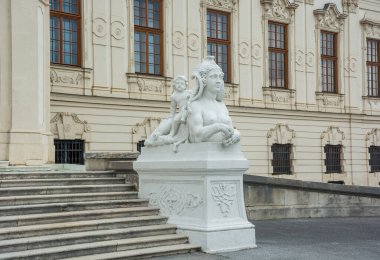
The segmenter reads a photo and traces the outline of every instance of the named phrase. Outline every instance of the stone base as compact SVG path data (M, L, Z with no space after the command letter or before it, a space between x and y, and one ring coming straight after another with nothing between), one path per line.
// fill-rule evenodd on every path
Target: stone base
M248 162L240 151L240 146L236 144L226 148L220 144L210 143L200 143L198 144L186 144L180 145L177 153L173 153L173 146L149 147L144 147L140 156L134 164L134 168L138 172L140 185L139 192L139 198L148 198L151 206L159 207L163 215L168 217L168 222L177 225L178 229L185 233L189 236L191 243L201 245L204 252L215 252L232 251L256 247L254 226L247 220L244 203L243 192L243 174L248 167Z

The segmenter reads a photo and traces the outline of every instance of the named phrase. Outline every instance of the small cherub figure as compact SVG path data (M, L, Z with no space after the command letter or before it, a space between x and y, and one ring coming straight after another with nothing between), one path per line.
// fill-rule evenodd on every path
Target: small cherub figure
M191 91L187 89L188 85L188 81L187 81L186 77L179 75L173 81L173 93L171 96L171 103L170 114L169 118L172 118L172 122L171 129L169 134L172 138L176 135L181 123L185 123L188 115L189 101L192 95ZM176 114L177 106L180 112Z

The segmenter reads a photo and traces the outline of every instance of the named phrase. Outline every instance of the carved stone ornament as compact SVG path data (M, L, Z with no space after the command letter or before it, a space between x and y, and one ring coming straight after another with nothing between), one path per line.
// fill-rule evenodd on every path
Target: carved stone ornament
M379 146L380 144L380 129L376 128L374 128L368 133L367 133L366 137L367 145L370 146Z
M137 80L137 84L140 92L147 92L162 93L164 89L164 83L160 81L146 79L138 78Z
M51 120L50 123L52 133L60 139L66 140L80 139L84 139L83 134L90 130L88 124L87 126L87 121L81 121L75 113L61 112L55 115Z
M267 19L271 19L278 20L283 22L290 23L291 19L294 14L295 10L299 5L295 3L290 3L289 0L260 0L261 4L263 5L264 11L264 15Z
M342 144L342 143L345 138L344 132L339 129L339 127L333 126L329 126L328 129L321 134L321 138L324 142L324 143L333 145Z
M159 192L153 192L149 194L149 204L155 207L159 207L162 214L168 216L178 215L182 215L186 209L193 209L199 207L203 203L203 199L199 196L176 188L171 185L161 185Z
M274 143L283 144L293 143L293 139L295 138L295 134L294 130L290 129L288 125L284 124L277 124L276 126L268 131L267 138L272 140L270 142L270 143Z
M368 17L363 19L360 22L364 28L364 31L365 37L369 37L373 38L380 39L380 20L376 20Z
M52 85L80 85L82 81L83 77L83 73L82 72L70 71L59 71L51 68L50 73L50 81Z
M105 37L106 33L106 20L100 17L98 17L93 20L93 34L98 37L101 38Z
M291 89L282 89L267 87L263 87L263 94L265 98L265 101L270 103L285 104L292 104L294 100L295 96L295 90Z
M237 2L237 0L205 0L207 6L209 7L213 7L225 9L230 10L234 10L235 6Z
M232 205L236 199L237 192L235 184L227 184L222 183L218 184L215 184L211 186L211 194L213 199L219 207L220 210L223 216L226 217L229 215L231 208Z
M345 61L345 65L344 67L347 72L353 72L353 73L357 71L357 59L352 57L350 58L346 58Z
M321 92L316 92L316 99L321 102L319 103L325 107L333 107L340 108L344 103L344 95L342 94L329 93Z
M197 51L199 48L199 36L193 33L192 33L188 35L188 49L190 49L192 51Z
M358 6L358 4L359 0L342 0L342 3L344 12L355 13L356 13Z
M344 14L340 13L336 5L331 3L325 5L323 9L320 9L314 10L314 14L316 18L317 22L316 24L317 28L322 29L335 31L337 32L343 30L344 23L347 16L347 14Z
M173 38L173 46L178 49L182 49L184 45L184 34L180 31L176 31L175 33L174 31Z
M124 38L125 32L124 24L120 21L113 21L111 25L111 33L113 38L117 40L122 40Z

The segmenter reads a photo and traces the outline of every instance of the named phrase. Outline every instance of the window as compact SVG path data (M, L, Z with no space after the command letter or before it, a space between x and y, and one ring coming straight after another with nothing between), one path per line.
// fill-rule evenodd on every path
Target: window
M322 92L338 93L337 84L337 54L337 34L330 32L322 31L321 34L321 86Z
M54 140L55 150L55 163L60 164L84 164L84 141L79 139L73 140L64 140L56 139Z
M271 146L271 150L273 154L272 167L273 165L273 174L291 174L291 144L274 144Z
M230 70L231 70L230 65L230 21L229 14L223 12L212 10L207 10L207 54L215 57L216 62L222 69L224 73L224 81L229 82L231 81Z
M135 69L136 73L141 73L158 75L162 75L163 71L163 46L162 15L162 0L134 0L134 17L135 57Z
M268 22L269 38L269 77L270 87L287 88L287 52L287 29L286 25L278 23L272 22Z
M370 157L369 164L371 169L369 170L372 172L380 172L380 146L370 146L369 149Z
M326 155L325 163L326 169L326 173L340 173L342 172L341 161L342 145L325 145L324 150L324 151Z
M79 66L81 57L80 48L80 25L81 21L80 8L80 0L50 0L50 59L51 63Z
M380 90L379 92L380 86L379 78L380 58L380 52L379 54L380 46L380 41L378 40L367 39L367 92L368 96L380 97Z

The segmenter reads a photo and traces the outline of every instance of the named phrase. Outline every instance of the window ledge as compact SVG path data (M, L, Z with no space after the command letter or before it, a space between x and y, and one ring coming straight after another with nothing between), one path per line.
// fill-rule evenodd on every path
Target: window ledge
M317 102L319 107L326 107L339 108L343 108L344 106L344 94L335 93L325 92L315 92Z
M291 105L294 103L296 90L294 89L286 89L270 87L263 87L263 92L264 98L266 103L274 103Z
M157 100L168 101L170 100L171 90L171 82L174 78L157 75L144 74L132 73L126 73L127 80L128 86L128 90L130 98L143 99Z

